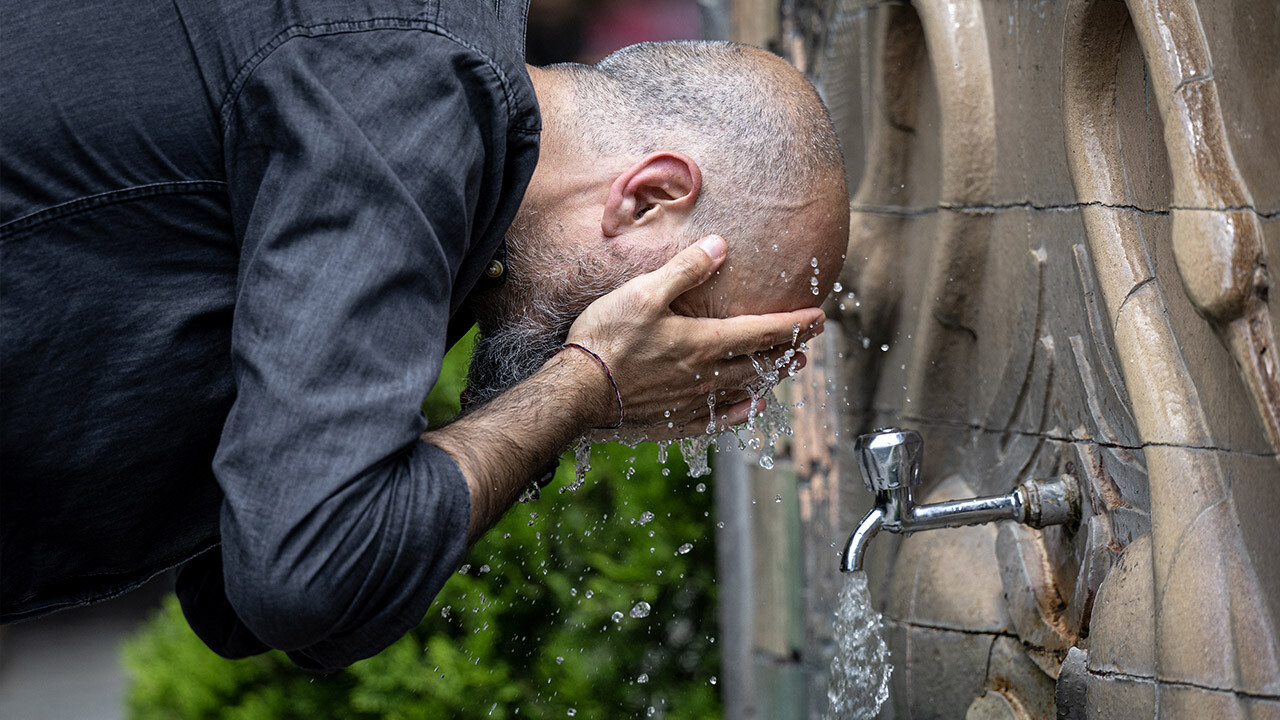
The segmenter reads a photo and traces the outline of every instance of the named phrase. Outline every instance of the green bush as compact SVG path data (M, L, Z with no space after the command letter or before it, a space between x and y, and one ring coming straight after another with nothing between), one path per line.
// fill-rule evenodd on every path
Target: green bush
M623 717L705 718L719 715L720 699L714 676L718 670L712 504L711 492L691 478L676 452L664 468L654 448L596 447L586 485L574 493L557 493L573 479L572 461L564 462L540 501L515 507L469 552L466 563L444 588L420 626L379 655L340 672L321 676L299 670L280 652L238 661L225 660L209 652L188 628L173 596L124 648L125 663L133 679L127 698L129 715L136 720L388 718L392 719ZM426 404L429 418L456 414L469 343L464 341L446 357L446 369ZM647 616L635 610L642 601L652 608Z

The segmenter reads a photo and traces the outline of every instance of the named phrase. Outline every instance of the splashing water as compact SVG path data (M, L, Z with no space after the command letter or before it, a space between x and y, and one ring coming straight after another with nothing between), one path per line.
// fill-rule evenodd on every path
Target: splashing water
M587 474L591 468L591 442L585 435L577 443L574 448L575 462L575 479L568 485L560 489L560 493L575 492L581 488L585 482Z
M709 421L705 431L707 435L711 435L715 434L716 426L715 403L715 391L708 394L707 402L709 410Z
M678 445L681 453L688 467L688 477L695 478L705 476L711 472L708 459L707 451L714 441L716 436L705 434L679 440Z
M741 447L760 451L759 465L766 469L772 469L774 465L774 454L779 440L785 436L791 436L793 432L789 420L790 407L780 401L771 388L758 395L756 389L748 389L754 400L765 398L764 412L758 415L753 414L743 430L735 428ZM744 433L756 433L744 442L742 438Z
M760 450L760 466L770 470L774 465L773 457L779 438L793 435L789 420L791 407L778 399L773 388L798 370L797 352L807 351L806 343L800 343L772 362L749 355L758 378L746 388L752 403L752 410L745 425L726 430L735 436L741 449ZM706 399L710 418L704 433L675 442L687 466L689 478L698 478L711 473L708 450L716 447L716 394L711 392ZM559 492L575 492L583 486L590 468L591 446L589 437L583 436L574 448L576 470L574 480ZM665 465L671 441L658 441L657 456L659 464ZM792 344L796 345L801 328L798 323L793 326ZM538 498L538 493L526 493L521 502ZM634 448L641 439L622 442ZM698 492L705 492L705 485L699 483ZM662 475L667 476L670 470L662 468ZM670 417L670 410L664 416Z
M870 720L876 716L889 694L888 689L892 666L889 662L889 652L881 630L881 616L871 605L865 572L853 573L840 593L835 622L836 655L832 661L828 693L829 705L825 720Z

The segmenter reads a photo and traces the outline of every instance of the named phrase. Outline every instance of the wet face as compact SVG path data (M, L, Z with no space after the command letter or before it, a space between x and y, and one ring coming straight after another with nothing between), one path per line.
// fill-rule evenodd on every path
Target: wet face
M472 355L467 400L469 406L487 401L533 374L560 348L576 318L591 303L639 274L657 269L681 248L667 241L606 238L599 233L598 208L579 213L570 205L548 197L543 203L535 181L507 235L508 277L504 286L477 298L474 308L481 330ZM732 240L726 264L708 283L679 298L671 307L675 312L696 317L717 317L785 311L819 304L826 296L841 267L847 228L847 202L842 192L818 195L801 205L777 209L778 222L762 225L770 230L757 238Z
M827 297L844 263L844 253L848 235L847 197L842 186L828 184L801 202L787 203L779 200L751 209L750 236L727 235L729 251L725 264L706 284L681 297L672 305L675 311L691 316L720 317L788 311L821 304Z
M505 285L478 298L473 307L480 325L480 337L474 350L467 401L469 405L490 399L536 372L562 345L575 319L589 304L636 276L656 269L703 233L692 230L694 208L700 197L702 171L692 157L670 149L639 154L590 152L576 124L575 95L556 72L529 68L543 113L544 127L538 163L507 237L508 273ZM847 237L847 200L842 175L831 182L728 201L720 226L706 229L724 235L730 249L726 264L712 280L675 301L673 311L693 317L715 317L783 311L818 304L827 294L840 266Z

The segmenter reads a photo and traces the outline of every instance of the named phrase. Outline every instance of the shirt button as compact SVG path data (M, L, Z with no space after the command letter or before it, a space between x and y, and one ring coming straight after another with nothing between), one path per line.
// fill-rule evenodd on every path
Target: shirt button
M491 261L486 268L485 273L489 278L497 278L502 276L504 272L504 266L499 260L492 260Z

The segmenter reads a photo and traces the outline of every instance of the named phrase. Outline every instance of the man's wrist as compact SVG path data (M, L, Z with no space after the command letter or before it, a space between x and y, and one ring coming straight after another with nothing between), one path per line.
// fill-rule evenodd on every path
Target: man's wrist
M551 375L550 379L565 393L554 393L563 398L574 419L581 427L583 432L593 428L610 427L616 424L621 412L616 394L605 370L595 359L585 353L569 348L559 352L548 361L544 368Z

